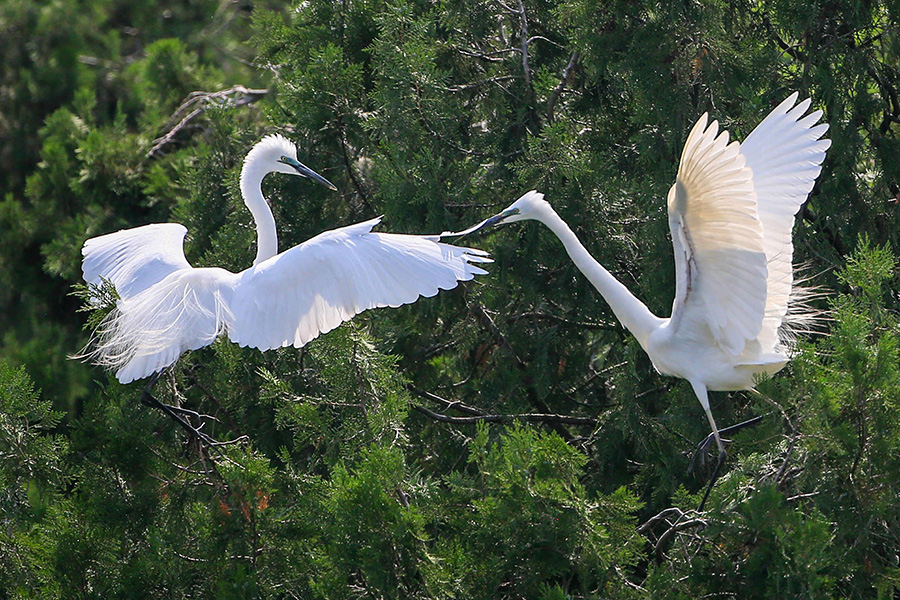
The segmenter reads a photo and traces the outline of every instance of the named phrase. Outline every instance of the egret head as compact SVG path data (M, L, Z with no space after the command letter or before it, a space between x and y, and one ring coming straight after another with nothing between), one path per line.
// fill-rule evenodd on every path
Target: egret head
M540 220L542 216L552 211L550 204L544 198L544 194L533 190L525 194L504 210L483 222L479 229L492 225L503 223L508 223L532 219Z
M277 172L307 177L336 191L335 186L323 177L301 163L297 159L297 152L295 144L280 134L274 134L266 136L251 149L245 160L245 166L252 164L257 165L266 172Z

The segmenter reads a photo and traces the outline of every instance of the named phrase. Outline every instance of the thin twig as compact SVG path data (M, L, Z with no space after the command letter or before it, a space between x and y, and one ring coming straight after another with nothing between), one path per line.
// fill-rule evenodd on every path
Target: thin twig
M420 397L437 403L443 405L443 410L455 410L471 416L483 416L487 412L478 408L467 405L460 402L447 400L431 392L418 389L411 385L406 388Z
M523 0L519 0L519 14L521 30L522 48L522 58L524 77L525 77L526 89L530 91L532 86L531 81L528 47L529 42L527 17Z
M622 326L614 323L600 322L576 321L548 313L530 312L526 312L508 316L509 322L515 322L527 318L545 320L586 329L594 329L618 331L622 331Z
M533 379L528 371L528 366L518 355L505 336L481 304L466 298L468 307L495 338L500 346L508 350L513 357L517 368L521 371L525 387L526 396L533 405L544 414L552 414L548 406L538 394ZM555 431L568 442L572 441L572 435L564 428L561 421L547 421Z
M661 564L662 562L664 546L674 534L689 528L703 526L705 526L707 523L704 519L697 518L686 521L674 523L674 525L664 532L655 545L655 555L657 564Z
M684 515L683 511L676 507L671 507L663 510L637 528L637 532L641 534L645 534L658 522L674 515L679 519Z
M412 407L419 412L432 419L437 421L455 424L474 424L479 422L502 423L518 421L575 425L596 425L596 420L591 418L556 414L535 413L513 414L489 414L461 417L455 417L435 412L414 403Z

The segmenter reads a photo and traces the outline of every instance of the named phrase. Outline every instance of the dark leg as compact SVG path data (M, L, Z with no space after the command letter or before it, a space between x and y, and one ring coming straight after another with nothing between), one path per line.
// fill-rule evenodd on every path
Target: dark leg
M725 451L721 451L718 456L718 460L716 466L707 486L705 493L699 506L696 512L702 512L711 490L726 459L727 455Z
M710 433L705 439L698 444L695 453L690 462L688 469L689 472L693 470L698 460L701 464L705 463L705 459L708 454L709 449L715 439L714 433ZM748 426L754 425L764 418L761 416L757 416L742 422L719 430L720 436L737 431ZM731 441L722 437L723 444L727 444Z
M161 410L181 426L188 434L188 436L198 440L210 446L222 445L222 443L217 441L201 431L199 427L195 427L180 415L194 416L199 417L200 415L196 412L162 403L152 394L151 390L159 378L165 373L167 369L163 369L152 376L142 392L140 399L141 403L146 406L156 408Z
M726 458L726 453L723 448L720 448L717 463L701 502L698 508L698 512L702 512L712 487L717 478ZM689 471L693 470L695 463L699 458L701 462L705 462L705 457L708 453L709 446L716 437L713 432L697 445L697 449L689 465ZM763 416L757 416L737 424L720 430L719 429L720 439L723 445L731 441L721 437L722 435L736 431L748 426L754 425L762 420Z

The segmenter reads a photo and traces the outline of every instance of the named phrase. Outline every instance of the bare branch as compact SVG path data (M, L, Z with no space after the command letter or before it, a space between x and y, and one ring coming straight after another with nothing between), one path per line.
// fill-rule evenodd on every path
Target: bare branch
M579 51L574 51L567 65L564 70L559 83L552 93L548 101L547 114L547 118L548 122L552 123L554 119L554 107L566 85L576 64L580 57Z
M487 84L511 80L520 79L522 76L498 76L469 84L457 86L451 86L446 89L451 92L456 92L465 91L477 88Z
M539 40L547 42L554 46L561 47L560 44L544 36L540 35L534 35L527 39L529 45L533 41Z
M655 556L658 565L662 563L664 547L668 541L674 534L689 528L705 526L707 523L704 519L697 518L686 521L678 522L678 521L662 534L655 545Z
M432 411L419 405L413 404L414 409L432 419L442 422L457 424L474 424L478 422L505 423L518 421L579 425L596 425L596 419L548 413L502 414L486 414L474 416L454 417Z
M663 510L653 517L648 520L637 528L637 532L641 534L646 534L658 522L667 519L672 516L676 516L678 520L684 516L684 514L682 510L676 507L671 507Z
M268 94L268 89L249 89L239 84L231 88L215 92L196 91L191 93L173 114L169 121L169 130L161 137L155 139L147 157L152 158L159 153L162 147L173 141L175 136L182 130L195 118L213 106L226 107L236 107L245 105L256 101Z
M518 0L521 31L522 47L522 54L523 70L527 89L531 91L531 80L528 47L530 40L528 34L528 24L523 0Z
M407 386L408 389L420 397L442 405L444 410L455 410L471 416L482 416L487 413L480 409L462 403L458 401L449 401L431 392L420 390L412 386Z
M357 177L350 160L348 152L346 136L342 115L338 113L337 118L338 130L343 160L347 174L353 184L362 203L370 212L374 212L369 201L370 199L366 189L362 183Z
M576 321L548 313L527 312L509 316L509 321L514 322L526 319L533 319L544 320L567 325L588 329L594 329L618 331L622 330L621 325L604 322L598 322Z
M764 18L764 24L783 52L800 62L806 62L806 58L796 45L791 45L784 41L775 29L767 14Z
M490 62L502 62L503 60L500 55L522 51L518 48L508 48L486 53L477 52L473 50L469 50L458 47L457 51L462 55L480 59Z

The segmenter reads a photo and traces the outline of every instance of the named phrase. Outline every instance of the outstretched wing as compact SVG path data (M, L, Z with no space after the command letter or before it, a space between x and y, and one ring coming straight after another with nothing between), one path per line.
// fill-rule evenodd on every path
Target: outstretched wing
M806 99L795 106L799 94L794 93L773 110L754 130L741 145L741 151L753 173L753 182L758 200L758 210L763 232L763 247L768 261L767 300L762 330L758 339L763 351L773 351L778 343L778 329L786 314L793 282L792 247L792 231L795 215L813 187L831 142L827 139L820 139L828 129L828 124L817 124L823 114L819 109L803 117L810 105L810 100Z
M690 132L683 151L675 184L669 192L668 211L676 264L676 293L670 325L677 334L689 335L699 326L705 324L718 344L732 354L740 354L748 340L755 339L760 332L766 301L766 258L751 170L747 168L738 142L729 143L727 130L717 136L718 125L715 121L708 127L705 113Z
M370 232L380 219L373 220L324 233L245 271L235 287L231 310L233 320L228 329L229 338L238 344L264 350L291 345L299 347L365 310L378 307L395 307L413 302L421 296L428 297L486 272L475 264L490 262L485 252L439 243L428 237Z
M186 229L181 224L168 223L148 225L120 231L87 240L82 248L83 262L83 275L86 282L98 285L102 279L111 280L121 298L131 297L163 279L174 271L191 267L184 257L183 245Z

